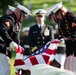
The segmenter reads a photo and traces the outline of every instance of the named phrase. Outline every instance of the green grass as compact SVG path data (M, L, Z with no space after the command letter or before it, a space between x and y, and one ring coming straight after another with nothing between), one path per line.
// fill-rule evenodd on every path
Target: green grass
M14 63L15 55L15 51L12 51L12 58L10 59L11 69L11 75L15 75L15 69L13 65Z

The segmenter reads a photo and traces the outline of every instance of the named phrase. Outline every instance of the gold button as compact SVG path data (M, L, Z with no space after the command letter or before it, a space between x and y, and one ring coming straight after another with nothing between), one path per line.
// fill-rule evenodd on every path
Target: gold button
M68 26L65 28L68 29Z
M45 43L44 41L43 43Z
M58 36L61 37L61 35Z
M39 40L39 37L38 38Z
M70 32L69 34L71 34Z
M67 20L64 21L67 22Z
M44 40L44 37L43 38Z
M39 41L38 43L40 43Z
M61 34L63 34L62 32Z

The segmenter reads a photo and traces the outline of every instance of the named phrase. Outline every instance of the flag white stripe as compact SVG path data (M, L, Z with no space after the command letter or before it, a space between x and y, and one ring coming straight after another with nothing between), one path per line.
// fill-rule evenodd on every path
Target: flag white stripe
M42 55L36 55L36 58L39 64L43 63L44 65L45 63L44 59Z
M16 54L15 60L16 59L23 59L23 54L17 53Z
M50 47L49 45L48 49L53 50L57 49L58 45L59 44L50 44Z
M32 63L31 63L30 59L25 59L27 60L24 60L26 66L28 66L28 68L32 67Z

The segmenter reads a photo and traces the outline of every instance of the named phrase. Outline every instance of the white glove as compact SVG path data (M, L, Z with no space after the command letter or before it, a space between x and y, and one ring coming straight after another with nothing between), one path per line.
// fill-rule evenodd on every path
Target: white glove
M61 47L65 47L65 42L62 38L61 40L63 41L60 42L58 46Z
M9 46L12 50L17 50L15 49L19 47L18 46L15 42L11 42Z

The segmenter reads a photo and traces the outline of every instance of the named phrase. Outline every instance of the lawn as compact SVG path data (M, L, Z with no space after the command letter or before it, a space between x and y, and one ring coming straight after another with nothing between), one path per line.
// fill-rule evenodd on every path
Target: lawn
M12 58L10 59L11 67L11 75L15 75L15 69L13 65L14 63L15 55L15 51L12 51Z

